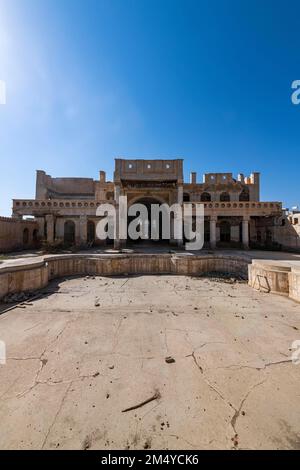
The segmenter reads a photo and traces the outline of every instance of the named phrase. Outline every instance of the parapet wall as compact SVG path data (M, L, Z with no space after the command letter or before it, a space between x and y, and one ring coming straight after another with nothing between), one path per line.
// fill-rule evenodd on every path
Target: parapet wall
M30 248L35 246L34 234L34 230L38 230L38 226L35 221L25 220L21 220L16 218L0 217L0 253L10 252L11 251L24 248ZM24 237L24 230L28 231ZM27 243L23 243L27 240Z
M300 302L300 266L291 262L285 261L281 261L253 260L252 264L249 264L248 271L248 284L252 287L263 292L269 293L269 292L287 296L292 299Z
M44 258L13 266L0 266L0 298L10 293L35 290L46 286L50 280L66 276L77 275L100 275L104 276L128 274L166 274L189 275L198 275L205 272L230 272L247 274L248 259L240 257L222 256L192 256L164 254L150 255L145 254L115 255L73 255L45 256Z
M62 277L76 275L98 275L105 276L138 274L145 275L150 274L199 275L208 272L215 272L234 273L248 275L250 286L263 292L284 295L300 302L300 267L291 262L259 260L250 261L247 257L220 255L206 255L202 256L159 254L126 254L104 255L83 255L71 254L69 255L47 256L34 260L21 260L18 264L12 265L3 264L0 268L0 299L10 293L33 291L47 286L49 281Z

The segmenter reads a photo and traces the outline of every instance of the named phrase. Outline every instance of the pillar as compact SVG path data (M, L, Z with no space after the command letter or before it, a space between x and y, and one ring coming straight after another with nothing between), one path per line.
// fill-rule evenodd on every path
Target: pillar
M57 217L56 220L56 224L55 237L57 241L63 241L64 239L64 225L65 219L62 217Z
M121 245L120 243L119 232L119 203L120 191L120 187L119 185L115 185L114 196L116 204L115 209L116 207L116 218L115 222L114 241L114 248L116 249L120 249Z
M177 196L177 205L178 203L181 207L183 212L183 185L178 185ZM177 244L180 249L183 245L183 239L182 237L179 239L177 239ZM174 214L174 217L176 218L180 215L178 214ZM183 226L182 229L183 231Z
M190 184L196 184L197 174L196 172L191 172L190 175Z
M42 240L44 239L45 221L44 217L39 217L37 218L36 218L38 225L38 235L40 240Z
M87 216L85 215L80 215L79 220L79 229L80 245L86 245L87 243Z
M244 216L242 223L242 238L243 248L245 249L249 249L249 219L245 217Z
M211 249L215 249L216 247L216 218L212 217L210 219L210 247Z
M47 242L51 244L54 242L54 217L52 214L48 214L45 218L46 219L47 227Z

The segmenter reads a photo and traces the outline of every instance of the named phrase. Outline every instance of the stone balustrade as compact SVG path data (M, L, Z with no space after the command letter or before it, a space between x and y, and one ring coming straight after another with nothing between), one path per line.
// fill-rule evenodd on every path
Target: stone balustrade
M41 200L29 199L13 199L13 213L23 215L40 214L52 212L63 211L71 212L75 210L82 210L95 212L98 206L103 203L114 203L114 201L106 201L108 200L99 201L84 199L74 200L70 199L65 200L63 199ZM202 203L198 202L196 204L203 204L204 206L205 215L210 215L211 213L223 215L236 215L240 212L252 215L281 214L282 206L280 202L206 202Z

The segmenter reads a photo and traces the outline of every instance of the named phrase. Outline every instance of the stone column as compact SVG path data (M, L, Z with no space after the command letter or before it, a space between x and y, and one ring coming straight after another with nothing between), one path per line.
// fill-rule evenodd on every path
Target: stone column
M120 249L121 245L120 243L119 232L119 203L120 191L120 187L119 185L115 185L115 189L114 192L115 192L114 196L116 204L115 209L116 207L116 214L115 227L114 244L114 248L116 249Z
M177 204L179 204L181 206L182 210L182 215L184 215L183 212L183 185L178 185L177 196ZM183 238L179 239L177 239L177 244L179 248L183 247ZM177 218L178 216L178 214L174 214L174 218ZM182 229L183 231L183 226Z
M244 217L242 223L242 236L243 248L245 249L249 249L249 219L248 217Z
M80 215L79 220L79 231L80 241L80 245L84 245L83 246L87 244L87 216L85 215Z
M51 244L52 243L54 242L54 217L52 214L48 214L45 218L46 219L47 227L47 242Z
M45 221L44 217L40 217L36 218L38 225L38 235L40 240L43 240L44 238L44 233Z
M210 247L211 249L215 249L216 247L216 219L215 217L211 217L210 220Z
M56 218L56 224L55 237L57 241L63 241L64 239L64 225L65 219L61 217L57 217L59 218Z

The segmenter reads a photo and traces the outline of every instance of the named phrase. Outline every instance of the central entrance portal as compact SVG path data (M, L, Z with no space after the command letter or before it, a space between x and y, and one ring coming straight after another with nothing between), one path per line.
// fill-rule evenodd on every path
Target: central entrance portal
M137 240L133 240L128 236L127 242L130 244L139 244L156 246L161 245L169 245L170 241L169 239L163 239L162 232L162 224L163 214L161 211L159 214L159 220L155 221L152 228L152 231L155 227L155 222L158 224L158 239L151 239L151 206L154 204L159 206L164 203L156 198L150 197L142 197L141 199L135 200L133 204L141 204L146 207L147 211L147 219L141 223L137 230L140 234L146 234L148 238L146 239L138 238ZM137 214L133 216L128 216L127 229L128 234L128 228L131 222L137 219L139 215L138 211ZM170 218L170 224L172 225L173 218L171 213ZM171 226L170 229L171 232Z

